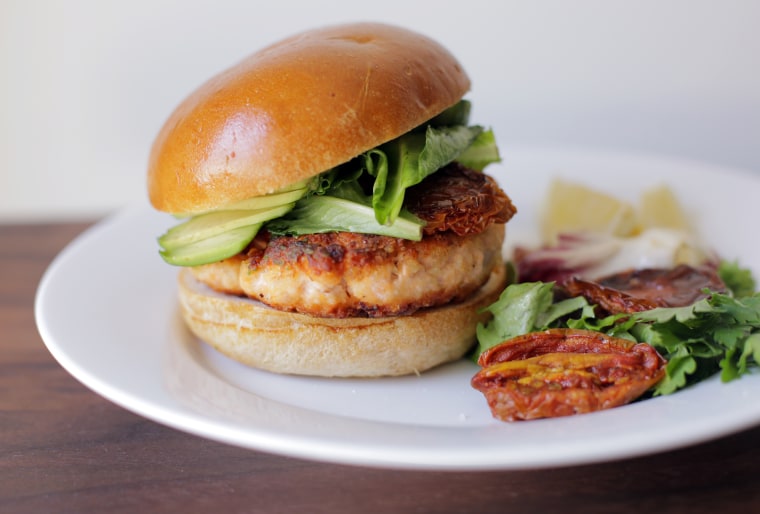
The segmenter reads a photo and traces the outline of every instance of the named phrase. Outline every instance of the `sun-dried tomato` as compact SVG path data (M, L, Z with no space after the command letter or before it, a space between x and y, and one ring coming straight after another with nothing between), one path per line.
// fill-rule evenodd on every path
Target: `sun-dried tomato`
M707 296L701 291L708 289L714 292L725 292L726 286L713 268L704 266L699 268L686 265L680 265L673 268L661 269L657 268L637 269L615 274L592 281L573 277L563 281L560 285L560 289L570 296L585 296L590 303L595 304L608 313L633 313L660 307L676 307L690 305Z
M443 168L429 177L421 184L407 190L406 206L413 213L425 221L424 234L430 234L436 232L450 230L460 236L480 233L493 223L505 223L515 215L516 209L509 198L493 179L487 175L467 168L455 162Z
M494 417L506 421L526 420L586 413L624 405L638 398L664 377L666 361L650 345L632 342L593 331L566 329L553 329L519 336L490 349L480 356L479 363L483 368L472 378L472 386L484 394Z
M595 305L604 313L614 314L619 313L633 313L653 309L660 306L657 301L647 297L638 297L628 292L604 285L595 281L582 279L577 277L570 277L558 286L559 290L569 296L584 296L590 304Z

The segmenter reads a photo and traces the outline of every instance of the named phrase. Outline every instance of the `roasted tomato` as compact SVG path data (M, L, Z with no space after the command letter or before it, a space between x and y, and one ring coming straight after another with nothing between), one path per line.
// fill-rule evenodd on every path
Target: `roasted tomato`
M486 351L479 357L479 364L484 368L472 378L472 386L484 394L494 417L504 421L512 421L564 416L602 410L626 404L639 397L664 377L666 361L650 345L632 342L593 331L566 329L552 329L516 337Z
M619 273L595 280L588 280L572 277L560 283L558 287L570 296L585 296L590 303L595 304L608 313L633 313L660 307L677 307L690 305L707 296L702 290L707 289L714 292L726 292L726 286L713 268L705 266L698 268L686 265L679 265L674 268L662 269L657 268L637 269Z
M425 179L423 183L406 191L406 206L414 214L426 222L424 229L425 235L449 230L461 236L480 233L493 223L502 224L510 220L516 213L516 209L509 198L492 178L487 175L467 168L454 162Z

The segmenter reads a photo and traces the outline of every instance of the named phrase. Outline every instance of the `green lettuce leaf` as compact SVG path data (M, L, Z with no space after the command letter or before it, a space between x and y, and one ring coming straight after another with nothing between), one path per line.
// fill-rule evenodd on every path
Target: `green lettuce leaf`
M666 376L654 387L654 395L667 395L687 386L690 376L696 372L698 365L696 359L690 354L688 346L679 346L676 350L668 355L668 363L666 367Z
M417 184L436 171L453 161L476 140L483 131L482 127L457 125L437 128L428 126L424 134L417 132L409 133L366 153L364 163L367 172L375 178L373 189L373 204L378 222L382 224L393 223L401 210L406 189Z
M498 300L486 308L493 316L487 324L479 323L476 330L478 344L472 358L476 361L481 353L511 338L531 332L547 329L554 325L563 317L587 307L588 303L585 298L579 297L554 302L553 283L532 282L528 283L513 284L507 287L501 294Z
M355 182L346 182L326 195L314 195L298 202L293 210L286 215L267 223L267 230L276 235L299 235L337 231L384 235L417 241L421 240L424 222L404 209L393 224L381 224L377 221L370 197L366 197Z
M725 382L738 378L760 363L754 351L754 345L760 343L760 294L742 298L735 298L731 294L714 293L690 306L674 308L660 308L633 314L630 318L637 324L634 332L640 342L647 342L656 348L668 361L666 377L654 389L654 395L668 394L720 372L721 380Z
M468 125L471 109L471 101L462 99L454 105L450 107L427 122L425 125L437 127L445 126L464 125Z
M740 267L737 261L730 262L726 261L722 261L719 265L718 274L735 297L743 297L752 295L756 290L756 282L750 270Z
M470 146L457 156L456 161L467 167L476 170L481 171L488 165L496 162L500 162L501 160L493 131L489 129L484 131L479 134Z

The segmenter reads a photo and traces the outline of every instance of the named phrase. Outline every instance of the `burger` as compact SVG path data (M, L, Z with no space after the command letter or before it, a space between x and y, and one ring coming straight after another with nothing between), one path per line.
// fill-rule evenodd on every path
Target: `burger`
M406 29L382 24L362 23L329 27L305 32L264 48L203 84L177 107L158 134L150 153L147 184L151 205L180 219L158 239L161 255L167 263L177 266L180 316L196 336L229 357L250 366L277 373L343 377L371 377L418 373L463 356L474 343L477 324L485 319L481 309L496 300L506 283L502 249L506 223L516 212L511 200L482 168L500 159L492 130L469 124L470 102L463 98L471 83L457 60L435 41Z

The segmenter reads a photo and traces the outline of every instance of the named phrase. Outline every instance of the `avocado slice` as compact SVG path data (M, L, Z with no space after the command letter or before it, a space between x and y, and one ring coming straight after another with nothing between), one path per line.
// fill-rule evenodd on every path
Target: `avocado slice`
M167 263L179 266L196 266L219 261L235 255L243 250L257 234L263 223L256 223L225 231L208 238L201 239L190 243L176 246L171 249L163 249L159 253Z
M258 210L276 207L296 202L306 194L307 189L305 186L297 189L290 190L274 193L267 195L247 199L219 209L220 210Z
M241 227L259 224L284 215L293 208L294 202L270 208L255 210L216 211L196 216L181 224L171 228L157 240L164 250L170 251L205 240Z

